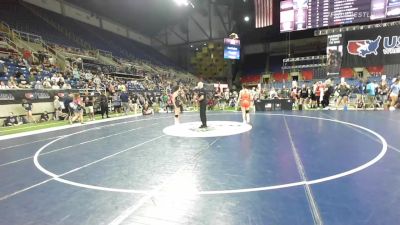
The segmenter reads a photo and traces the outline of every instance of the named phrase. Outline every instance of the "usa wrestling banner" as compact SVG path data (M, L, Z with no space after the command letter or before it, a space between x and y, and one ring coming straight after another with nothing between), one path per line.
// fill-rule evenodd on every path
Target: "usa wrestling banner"
M385 27L373 29L351 31L344 33L344 53L342 67L358 67L375 66L395 64L400 64L400 26L392 26L388 27Z

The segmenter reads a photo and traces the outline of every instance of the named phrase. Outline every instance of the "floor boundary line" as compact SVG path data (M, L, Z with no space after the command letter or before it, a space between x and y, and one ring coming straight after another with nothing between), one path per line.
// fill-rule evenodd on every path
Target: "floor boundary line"
M364 135L368 137L372 140L380 144L381 143L379 139L365 132L364 132L346 124L343 124L346 126L354 130L359 133ZM393 146L388 144L387 146L391 149L399 153L400 153L400 149L397 148ZM328 114L324 113L327 117L334 119L336 119L336 118Z
M147 194L139 200L137 204L132 205L132 206L125 210L117 217L108 224L109 225L119 225L132 215L135 212L139 209L147 202L151 199L158 194L159 190L160 191L172 181L174 177L178 176L181 172L182 171L191 166L190 164L186 164L179 169L172 175L167 178L161 185L151 192ZM198 159L200 155L206 151L219 140L222 138L220 136L213 141L206 146L208 147L204 149L193 155L191 161L196 160Z
M307 182L308 180L303 163L302 162L300 156L296 147L291 133L285 116L283 116L284 121L285 125L288 135L291 146L291 150L292 150L298 172L303 182L305 182L303 186L305 190L307 199L309 204L309 206L313 219L315 225L323 225L323 223L321 215L318 206L314 197L310 186Z

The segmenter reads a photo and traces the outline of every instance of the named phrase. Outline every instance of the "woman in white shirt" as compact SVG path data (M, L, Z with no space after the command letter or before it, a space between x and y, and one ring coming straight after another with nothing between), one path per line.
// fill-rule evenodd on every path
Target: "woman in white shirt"
M397 77L393 84L391 85L390 92L390 99L391 101L389 110L392 111L396 110L395 109L396 103L397 105L398 98L400 91L400 77Z

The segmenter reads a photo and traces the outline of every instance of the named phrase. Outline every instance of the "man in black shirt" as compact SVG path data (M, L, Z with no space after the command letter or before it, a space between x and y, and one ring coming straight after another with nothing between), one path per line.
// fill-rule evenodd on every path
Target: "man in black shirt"
M72 94L68 94L64 99L64 106L66 110L67 114L68 112L69 117L71 117L73 113L73 109L70 107L70 103L73 102L73 96Z
M198 89L198 100L200 107L200 117L202 124L200 127L201 128L207 128L207 123L206 112L207 104L206 93L203 86L204 86L202 82L199 82L197 87Z
M33 117L32 110L33 106L32 108L32 103L27 100L28 99L23 99L22 107L25 109L27 117L27 119L29 122L33 122L37 123L36 122Z
M100 104L102 117L104 120L104 118L105 113L108 119L109 117L108 104L108 100L107 93L105 92L103 93L101 93L99 101L100 101Z

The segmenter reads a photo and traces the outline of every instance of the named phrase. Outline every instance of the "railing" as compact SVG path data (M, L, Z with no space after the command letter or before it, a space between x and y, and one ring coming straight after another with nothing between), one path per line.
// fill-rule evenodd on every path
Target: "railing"
M5 39L8 45L9 45L15 50L17 50L18 49L16 44L10 39L7 37L5 37Z
M57 61L59 66L63 69L65 69L66 65L65 61L66 61L65 57L64 56L60 54L50 46L46 43L43 40L42 42L42 47L52 54L52 55L56 56Z
M39 43L43 42L42 37L38 35L33 34L12 29L13 34L18 35L16 36L20 39L28 42Z
M8 24L2 21L0 21L0 30L8 33L10 32L10 28Z
M106 57L111 58L113 58L112 52L103 50L98 50L99 54Z
M64 53L65 51L65 54L73 55L78 57L92 59L92 60L97 58L98 54L98 50L85 50L78 48L64 45L60 44L53 43L49 43L50 45L54 45L55 47L53 48L61 48Z

